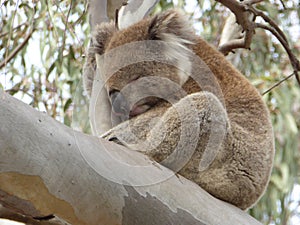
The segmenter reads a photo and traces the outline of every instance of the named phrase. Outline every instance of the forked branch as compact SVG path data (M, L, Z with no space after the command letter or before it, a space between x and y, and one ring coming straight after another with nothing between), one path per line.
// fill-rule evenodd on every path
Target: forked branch
M244 35L244 39L236 39L230 40L226 43L224 43L219 46L219 50L225 55L237 48L243 48L250 49L250 45L252 41L252 38L255 33L255 29L260 28L267 30L278 39L278 40L284 48L288 55L290 61L293 68L293 74L296 78L299 85L300 85L300 79L298 73L300 70L300 62L293 53L289 45L287 38L283 32L276 23L268 16L260 10L254 7L254 5L263 1L264 0L248 0L241 2L234 0L215 0L228 8L232 11L236 17L236 21L242 28ZM263 19L266 24L260 23L256 23L255 20L258 16ZM276 83L275 86L279 86ZM272 88L268 89L272 91Z

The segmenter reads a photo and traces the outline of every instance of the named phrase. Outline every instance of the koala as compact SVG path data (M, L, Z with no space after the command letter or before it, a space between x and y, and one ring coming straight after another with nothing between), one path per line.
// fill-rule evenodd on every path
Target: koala
M259 93L241 73L231 65L219 51L195 34L186 17L176 10L168 10L152 17L148 17L133 25L123 30L118 30L113 23L105 23L98 26L93 36L92 43L88 51L88 56L84 71L84 86L89 95L100 91L95 85L96 77L96 69L99 69L102 77L105 97L102 111L108 113L106 117L117 118L110 124L105 126L104 132L101 137L127 146L132 149L141 151L152 159L171 169L197 184L215 197L232 204L244 210L254 205L263 194L269 181L274 155L274 140L272 127L268 110ZM205 63L203 67L199 62ZM96 116L96 120L102 120Z

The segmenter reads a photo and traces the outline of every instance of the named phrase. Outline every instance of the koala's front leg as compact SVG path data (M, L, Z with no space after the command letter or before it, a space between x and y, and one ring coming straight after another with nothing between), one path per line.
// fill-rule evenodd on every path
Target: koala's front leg
M105 139L109 141L112 141L118 144L126 146L126 142L125 143L124 138L126 141L126 138L125 134L128 133L128 121L126 121L111 129L101 135L100 137Z
M176 172L187 165L189 170L194 170L198 174L199 168L205 170L215 158L220 148L226 133L227 125L227 117L226 112L219 100L213 94L206 92L199 92L187 96L172 106L167 109L152 109L128 121L126 121L113 128L101 136L106 139L128 147L131 149L143 152L156 161L166 166Z
M147 143L149 143L146 153L150 157L176 172L185 167L189 172L193 171L196 173L207 168L215 158L222 147L224 139L227 133L228 123L226 111L221 103L216 96L208 92L198 92L185 97L168 109L160 120L147 135Z
M144 139L146 135L144 131L140 130L138 133L136 130L137 126L136 125L135 120L128 120L119 124L103 134L100 137L105 139L109 141L112 141L118 144L128 147L130 147L130 145L134 144Z
M164 113L166 109L163 107L156 107L142 114L127 121L121 123L111 129L100 136L100 137L105 139L128 147L135 150L142 151L146 151L148 148L147 139L146 141L147 135L154 126L158 119L156 118L161 118Z

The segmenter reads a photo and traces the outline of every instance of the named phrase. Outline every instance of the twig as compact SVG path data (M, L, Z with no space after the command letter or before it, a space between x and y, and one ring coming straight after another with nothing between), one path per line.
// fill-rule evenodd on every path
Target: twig
M264 95L272 90L276 87L279 86L279 85L293 76L294 76L294 73L291 74L278 82L268 89L261 94Z
M21 24L13 28L12 27L12 31L16 30L25 25L27 25L28 27L29 23L27 22L25 22ZM0 38L1 38L9 34L11 32L9 31L7 32L3 32L5 33L0 34Z
M5 57L4 62L3 60L0 64L0 69L4 67L12 58L14 58L17 53L26 45L29 40L31 36L34 31L34 29L30 29L32 30L25 36L24 41L13 50L9 55L10 56Z
M64 24L65 22L65 27L62 41L62 45L60 55L59 59L60 57L61 65L63 62L62 57L63 59L63 53L65 46L66 34L68 26L68 22L71 10L72 10L73 2L73 0L71 0L69 9L68 10L66 18L63 19L65 19Z
M73 26L80 22L83 18L87 12L88 10L88 6L89 6L88 2L89 1L85 2L85 6L83 11L79 18L72 24Z
M4 4L5 4L10 0L5 0L2 4L1 2L0 10L2 8Z
M245 40L243 39L238 39L236 40L232 40L220 46L218 50L223 54L226 55L230 52L233 52L233 49L241 48L245 48L246 44L245 45Z
M66 28L64 32L64 36L65 38L66 29L68 28L71 34L73 34L80 46L81 44L82 46L82 43L78 37L75 31L73 26L69 23L68 22L69 17L71 9L72 9L73 1L74 0L71 0L70 7L68 11L67 15L66 17L63 13L63 11L58 3L56 3L56 5L62 14L63 18Z
M247 0L243 2L245 3L243 4L249 5L253 5L264 1L266 0Z
M280 29L276 23L276 22L266 15L260 10L257 9L252 6L249 6L249 10L253 13L255 14L253 15L259 16L263 18L265 22L269 23L283 39L287 42L288 42L288 41L285 35L281 29Z
M17 1L15 5L15 8L13 12L11 21L9 30L9 34L6 46L5 53L5 58L4 60L0 65L2 65L3 62L5 67L6 65L6 60L8 56L8 51L10 42L12 37L13 25L14 21L18 6L19 2L18 0ZM0 67L0 69L1 68L3 67Z
M52 24L50 25L55 24L51 11L51 9L49 5L50 4L52 3L49 1L45 1L47 9L48 15L49 15L49 19L50 21L48 22ZM53 35L54 35L57 40L59 36L58 34L57 27L55 26L53 26L54 30L53 28ZM56 6L58 7L57 4Z
M281 3L285 11L287 8L284 2L282 1L284 0L280 0Z
M279 41L284 48L287 53L289 57L289 59L291 63L294 70L294 73L293 73L296 77L298 83L300 86L300 79L298 73L299 70L300 72L300 65L299 61L296 57L292 52L289 46L287 41L285 41L283 37L277 33L275 29L272 27L267 26L263 24L257 23L256 22L256 26L259 28L261 28L270 31Z

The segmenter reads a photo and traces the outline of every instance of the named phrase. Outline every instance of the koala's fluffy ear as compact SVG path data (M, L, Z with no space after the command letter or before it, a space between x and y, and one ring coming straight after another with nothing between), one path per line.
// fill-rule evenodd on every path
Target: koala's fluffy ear
M196 39L194 30L189 22L188 18L178 11L174 10L169 10L154 17L150 23L149 30L148 29L149 35L151 40L160 40L170 42L177 43L181 45L189 44L193 44Z
M164 41L171 44L170 46L166 46L166 49L164 49L164 53L168 58L172 59L176 59L178 62L178 68L179 84L182 85L187 81L191 73L192 65L188 55L186 55L187 51L182 51L181 47L182 48L187 50L191 50L190 44L191 45L197 42L197 37L195 33L186 16L175 10L169 10L156 16L151 20L148 31L150 40L159 40Z
M94 53L102 55L104 53L106 44L107 44L112 36L116 30L115 26L116 25L112 22L108 23L103 23L97 26L95 31L94 32L92 40L92 44Z
M91 96L91 92L93 84L94 77L97 65L96 64L96 54L98 54L102 55L105 51L105 47L116 30L115 26L113 22L109 22L111 23L103 23L97 26L95 32L94 30L92 41L91 40L90 46L87 51L87 59L83 69L83 84L84 88L88 95L89 96Z
M104 52L106 46L110 39L113 35L116 30L115 26L113 22L109 22L111 23L103 23L97 26L94 32L93 33L92 39L87 53L87 64L92 65L93 69L96 69L96 63L95 54L100 54L101 56Z
M96 59L95 54L100 54L101 56L104 52L106 46L112 36L116 30L115 26L113 22L109 22L111 23L103 23L97 26L94 32L93 33L91 42L87 52L87 58L86 65L84 66L88 66L92 68L90 69L96 70Z

